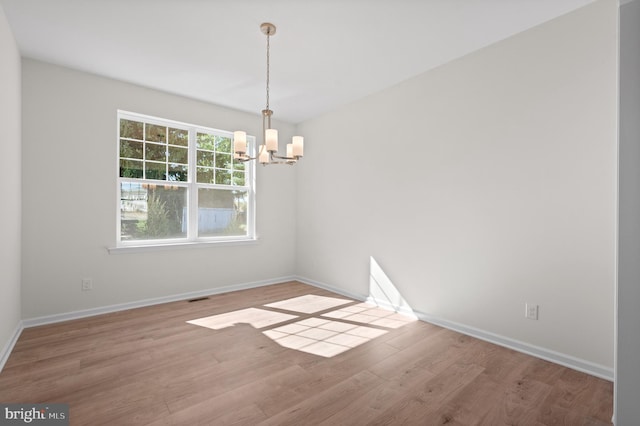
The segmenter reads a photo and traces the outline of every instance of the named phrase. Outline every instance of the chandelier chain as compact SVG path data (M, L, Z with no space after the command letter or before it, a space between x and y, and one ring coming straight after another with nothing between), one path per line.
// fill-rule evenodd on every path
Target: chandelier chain
M269 94L270 72L270 36L267 32L266 60L267 67L266 70L266 110L269 110Z

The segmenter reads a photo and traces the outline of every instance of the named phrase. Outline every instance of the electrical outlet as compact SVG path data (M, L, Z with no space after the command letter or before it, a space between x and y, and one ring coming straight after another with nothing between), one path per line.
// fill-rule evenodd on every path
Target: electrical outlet
M81 290L84 291L88 291L93 289L93 283L91 278L83 278L81 284Z
M527 303L525 305L526 310L525 313L525 317L528 319L534 320L538 320L538 305Z

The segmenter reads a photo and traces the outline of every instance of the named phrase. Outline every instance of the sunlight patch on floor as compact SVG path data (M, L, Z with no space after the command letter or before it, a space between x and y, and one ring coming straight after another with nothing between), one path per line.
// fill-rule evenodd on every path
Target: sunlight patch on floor
M188 323L201 326L212 329L217 330L233 326L239 323L249 324L256 328L263 328L268 326L297 318L295 315L288 314L255 308L248 308L222 314L210 316L188 321Z
M367 342L374 338L387 333L387 331L382 329L360 326L353 324L317 318L311 318L265 331L262 333L282 346L325 357L331 357Z
M416 318L401 314L395 312L380 308L372 304L366 303L350 306L326 313L321 316L325 317L334 318L395 329L400 327L410 322L416 321Z
M385 334L391 329L396 329L417 319L399 314L368 303L356 303L352 300L314 295L306 295L263 305L277 311L257 308L249 308L187 321L187 323L217 330L240 324L249 324L257 329L270 328L261 332L280 346L324 357L332 357L370 341ZM293 322L301 316L307 316L318 313L316 315ZM279 312L286 311L291 313Z
M310 314L339 306L352 303L352 300L314 295L306 295L271 303L263 306Z

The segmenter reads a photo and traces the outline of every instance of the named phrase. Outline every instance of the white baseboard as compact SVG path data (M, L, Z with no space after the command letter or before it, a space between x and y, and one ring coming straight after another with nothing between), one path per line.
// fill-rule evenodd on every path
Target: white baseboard
M540 347L493 333L462 324L457 323L419 312L414 312L419 319L448 329L505 347L579 371L610 381L614 381L614 374L613 369L608 367L558 352Z
M241 290L265 286L295 280L294 276L285 276L271 279L233 285L190 292L155 298L147 299L119 304L82 310L50 315L27 319L22 321L24 328L49 324L76 319L84 318L102 314L115 312L142 307L178 301Z
M395 310L401 313L417 317L419 320L430 323L501 346L505 347L576 370L610 381L614 381L614 372L611 368L578 358L540 347L493 333L417 311L406 309L396 309L384 300L377 300L365 295L358 295L346 292L339 288L303 277L295 277L297 281L340 294L358 300L370 302L384 308Z
M14 347L24 328L23 321L20 321L17 325L13 335L5 345L0 354L0 372L2 371Z

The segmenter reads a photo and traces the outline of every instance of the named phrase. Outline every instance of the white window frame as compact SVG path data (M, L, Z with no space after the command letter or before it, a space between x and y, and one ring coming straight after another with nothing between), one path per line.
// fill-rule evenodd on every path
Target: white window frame
M116 166L117 186L116 209L116 247L108 250L112 252L129 248L156 248L180 246L193 246L206 245L214 243L238 243L256 241L255 216L255 161L245 162L245 186L197 183L196 179L197 167L197 148L196 137L197 133L205 133L223 136L233 139L233 132L222 130L121 110L117 110L117 145ZM120 119L126 119L175 128L188 131L188 178L186 182L178 181L169 181L120 177ZM122 183L131 181L142 184L169 185L187 188L187 201L188 217L187 236L183 238L176 238L141 240L121 240L121 191ZM218 236L198 237L198 188L205 188L229 190L230 186L235 189L247 191L247 234L238 236ZM255 137L247 135L248 149L253 151L255 147Z

